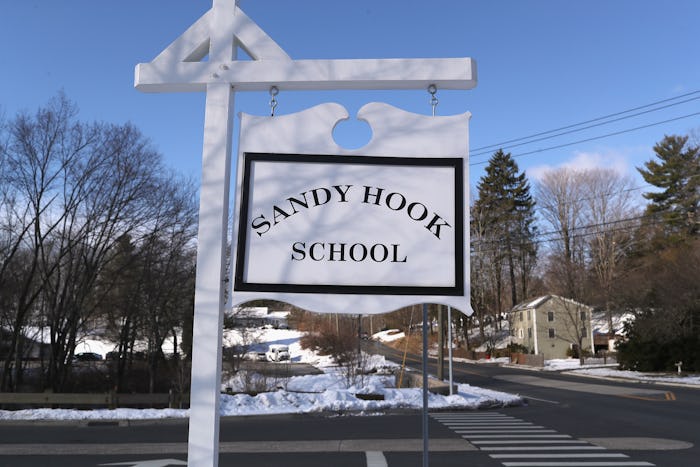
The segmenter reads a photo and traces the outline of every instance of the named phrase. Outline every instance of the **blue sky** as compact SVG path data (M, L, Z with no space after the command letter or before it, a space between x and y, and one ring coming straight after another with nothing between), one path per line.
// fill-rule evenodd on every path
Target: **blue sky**
M695 0L654 1L624 0L555 1L455 0L355 0L346 2L325 0L240 0L239 6L294 59L473 57L478 65L478 86L470 91L437 91L439 116L471 111L472 187L476 183L490 154L503 142L669 99L670 107L582 131L508 149L532 179L545 168L563 165L612 167L634 176L642 184L634 169L653 156L652 146L667 134L700 133L700 115L678 118L700 112L700 75L700 41L696 35L700 4ZM80 107L80 119L136 124L162 154L167 165L198 180L200 176L204 99L203 93L146 94L133 89L134 65L149 61L211 7L211 0L0 0L0 113L10 119L20 110L35 111L61 90ZM277 114L290 113L322 102L333 101L344 104L352 116L366 102L384 101L413 112L431 114L427 91L289 92L279 94ZM238 93L235 110L261 115L270 113L268 93ZM347 122L339 126L336 137L347 146L360 146L368 133L361 122ZM586 142L575 142L615 132L625 133ZM530 153L557 145L558 149ZM645 130L626 131L649 124Z

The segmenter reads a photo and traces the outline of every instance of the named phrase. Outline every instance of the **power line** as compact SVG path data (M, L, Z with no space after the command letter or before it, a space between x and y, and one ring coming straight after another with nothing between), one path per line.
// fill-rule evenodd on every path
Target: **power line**
M689 114L653 123L619 131L597 136L571 142L534 150L510 156L514 158L525 156L561 148L614 136L652 127L671 122L695 116L700 115L700 112L697 112ZM474 166L488 164L488 159L483 161L469 163L469 166Z
M640 226L639 222L632 225L628 225L607 229L603 231L587 231L571 234L568 238L573 241L596 235L623 232L634 232L638 230ZM484 241L472 241L471 245L487 245L486 249L481 248L471 253L480 254L484 254L500 252L503 250L502 243L506 240L502 239L496 239ZM537 234L529 244L534 245L538 245L557 242L565 240L562 231L552 231L545 234ZM665 220L653 215L645 215L637 218L629 218L596 225L601 226L625 222L634 222L635 219L639 220L646 219L648 225L652 226L666 223ZM585 226L577 227L576 230L582 230L594 226ZM540 237L550 236L550 238L540 238ZM550 235L559 235L553 237ZM525 245L521 243L518 245Z
M672 214L671 217L678 219L679 213L669 213L658 212L656 213L648 213L638 216L622 219L594 224L589 224L576 227L569 230L568 238L573 241L596 235L623 232L636 232L641 226L640 221L644 220L648 226L652 226L665 224L668 220L668 215ZM484 245L488 248L480 248L472 253L480 254L500 252L503 250L503 243L507 240L504 238L495 238L497 239L479 240L470 239L471 246L480 246ZM537 245L562 241L566 238L563 231L560 229L543 232L536 232L531 241L526 244ZM628 224L617 227L607 228L604 230L592 230L596 228L613 226L617 224ZM514 242L514 245L527 245L524 243Z
M476 152L491 148L499 147L510 143L517 142L527 139L534 138L561 131L596 122L621 115L654 106L660 104L680 99L700 93L700 90L696 90L682 95L657 101L644 105L617 112L581 122L526 136L512 139L497 143L472 149Z
M683 101L644 111L622 117L577 128L549 135L515 144L501 147L501 149L508 149L525 145L574 133L601 126L631 118L660 110L692 101L700 99L700 95ZM480 156L486 154L490 154L492 150L485 150L487 151L482 151L471 154L473 156Z
M581 235L590 235L608 232L608 230L604 231L598 230L586 232L591 229L612 226L618 224L637 221L644 219L649 219L657 215L640 215L632 217L597 223L593 224L589 224L573 227L565 232L564 229L560 229L541 232L536 232L533 238L546 237L554 235L564 235L565 233L570 234L572 238ZM498 239L478 240L472 243L483 244L499 244L505 240L503 237ZM579 231L584 231L584 234L575 233ZM625 227L627 229L637 226L633 226ZM552 240L544 240L548 242Z

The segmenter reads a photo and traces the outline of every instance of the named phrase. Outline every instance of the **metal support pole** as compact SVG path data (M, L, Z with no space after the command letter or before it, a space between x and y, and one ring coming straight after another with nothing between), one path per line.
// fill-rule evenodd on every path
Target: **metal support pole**
M451 311L451 306L448 306L448 357L449 363L448 361L449 375L449 394L453 396L453 366L452 343L452 334Z
M438 305L437 309L438 329L438 345L437 364L436 375L439 380L444 381L444 324L443 305Z
M422 394L423 398L422 417L423 452L423 467L429 467L429 445L428 422L428 367L427 363L428 359L428 306L424 303L422 308L423 312L422 335Z

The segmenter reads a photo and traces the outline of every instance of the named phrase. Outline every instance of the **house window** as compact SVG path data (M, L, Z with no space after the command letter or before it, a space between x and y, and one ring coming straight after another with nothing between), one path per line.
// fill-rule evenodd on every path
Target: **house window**
M549 338L555 338L555 329L553 328L549 328L548 331Z
M547 317L547 318L549 322L553 322L554 320L554 313L553 311L549 311Z
M532 337L532 328L528 328L528 338L531 339Z
M521 327L518 331L519 338L522 339L523 337L523 330Z
M585 311L581 311L580 313L580 317L581 321L586 321L586 313Z
M522 310L519 314L519 320L522 321L523 321L523 314Z
M527 320L530 321L531 319L531 310L527 310Z

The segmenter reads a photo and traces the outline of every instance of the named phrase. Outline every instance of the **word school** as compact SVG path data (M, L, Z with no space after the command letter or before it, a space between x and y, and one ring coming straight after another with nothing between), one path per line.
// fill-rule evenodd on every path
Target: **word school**
M400 211L405 210L406 215L411 219L417 222L424 222L423 227L430 231L436 238L441 239L442 228L449 228L453 227L435 212L430 213L429 209L422 203L417 201L409 202L403 194L396 192L384 193L388 190L378 187L364 186L358 190L354 190L354 185L333 185L329 187L316 188L300 193L299 197L290 197L286 199L286 203L281 205L272 205L270 218L261 213L251 221L251 228L261 237L280 223L293 216L305 209L326 205L331 202L342 203L347 203L353 200L351 192L359 191L361 194L359 198L363 204L372 204L385 207L393 211Z

